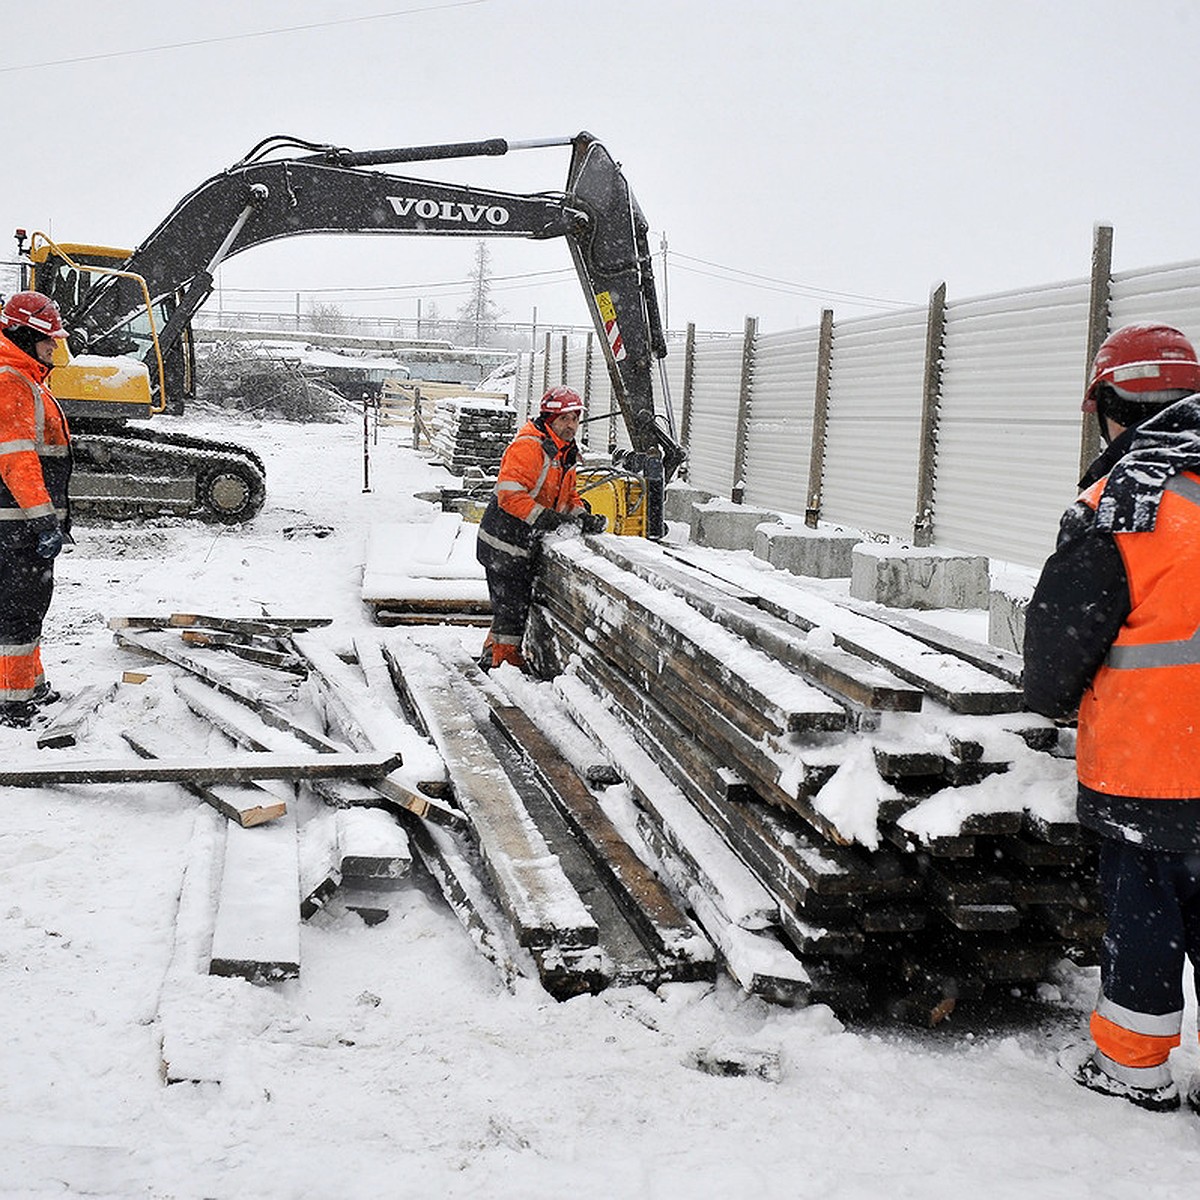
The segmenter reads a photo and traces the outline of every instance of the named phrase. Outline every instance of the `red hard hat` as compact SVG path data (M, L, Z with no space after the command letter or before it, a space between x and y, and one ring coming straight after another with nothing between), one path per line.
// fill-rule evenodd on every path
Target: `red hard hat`
M1146 403L1153 404L1162 401L1158 393L1173 390L1200 391L1200 363L1193 345L1183 333L1171 326L1153 323L1138 323L1124 326L1110 334L1101 345L1095 357L1082 408L1086 412L1097 412L1097 391L1102 384L1109 384L1116 388L1128 399L1136 401L1144 394Z
M577 412L581 413L584 409L584 403L580 395L571 388L564 386L551 387L542 397L540 404L540 414L544 416L556 417L565 413Z
M59 339L67 338L68 334L63 325L60 312L55 302L40 292L32 291L22 291L12 295L0 310L0 327L7 328L23 326L31 329L45 337Z

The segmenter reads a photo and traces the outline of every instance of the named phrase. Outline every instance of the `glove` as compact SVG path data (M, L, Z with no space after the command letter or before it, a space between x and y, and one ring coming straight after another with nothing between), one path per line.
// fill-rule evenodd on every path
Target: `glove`
M64 543L64 535L57 515L51 514L46 516L36 518L30 522L31 530L36 536L35 550L38 556L47 560L53 560L61 550Z
M583 533L588 534L605 532L607 525L607 521L604 515L596 513L587 512L581 515L581 525Z
M549 509L544 509L535 520L535 528L544 532L548 532L557 529L563 525L569 523L574 519L573 514L564 513Z

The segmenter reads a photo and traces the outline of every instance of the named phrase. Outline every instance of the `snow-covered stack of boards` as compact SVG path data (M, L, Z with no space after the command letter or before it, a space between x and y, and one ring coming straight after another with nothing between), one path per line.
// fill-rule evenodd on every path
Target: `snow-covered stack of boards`
M484 399L449 398L438 401L430 421L431 433L431 449L438 460L455 474L460 474L475 467L485 475L495 476L505 448L516 432L516 411L500 401Z
M1057 959L1094 962L1101 928L1094 885L1095 847L1073 820L1074 764L1056 726L1022 710L1019 657L942 631L907 614L850 600L822 581L808 581L723 552L603 536L549 541L527 639L536 668L567 696L600 698L628 741L659 773L644 786L617 761L635 792L643 833L693 896L728 916L735 904L707 874L669 807L682 804L731 850L769 897L768 914L757 914L799 958L811 978L808 996L848 1010L862 1003L927 1004L932 1012L991 985L1035 984L1048 978Z

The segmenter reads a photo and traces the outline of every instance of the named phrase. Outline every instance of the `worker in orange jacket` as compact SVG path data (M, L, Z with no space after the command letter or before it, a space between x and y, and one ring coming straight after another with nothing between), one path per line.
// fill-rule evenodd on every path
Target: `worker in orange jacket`
M38 706L59 699L44 677L40 653L41 627L52 597L54 561L69 533L68 487L71 470L70 432L64 415L47 385L56 342L67 337L57 305L41 293L25 290L10 297L0 310L0 723L17 727L28 726Z
M551 387L541 398L539 416L525 424L503 454L494 491L479 526L476 556L485 569L494 619L488 639L493 667L508 663L525 670L521 647L529 611L541 536L566 524L576 524L585 532L602 532L606 525L605 517L591 513L576 491L576 469L579 453L575 440L584 408L582 397L569 387Z
M1074 1072L1082 1086L1157 1111L1178 1109L1181 1099L1167 1059L1180 1042L1184 1004L1182 977L1188 959L1200 984L1200 366L1192 343L1176 328L1140 323L1119 329L1102 343L1093 365L1083 410L1096 412L1107 447L1080 482L1087 490L1063 518L1056 549L1045 565L1026 613L1024 688L1028 707L1047 716L1068 720L1078 708L1077 762L1079 823L1100 835L1100 886L1108 916L1101 949L1101 992L1089 1024L1095 1050ZM1191 1085L1187 1104L1200 1114L1200 1085Z

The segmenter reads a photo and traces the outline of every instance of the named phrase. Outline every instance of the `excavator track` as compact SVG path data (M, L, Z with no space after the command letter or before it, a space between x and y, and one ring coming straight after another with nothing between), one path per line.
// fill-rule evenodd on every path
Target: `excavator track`
M258 455L245 447L180 434L140 429L105 433L79 431L73 438L74 468L71 485L71 502L74 513L120 519L167 513L227 524L248 522L262 508L266 493L265 467Z

